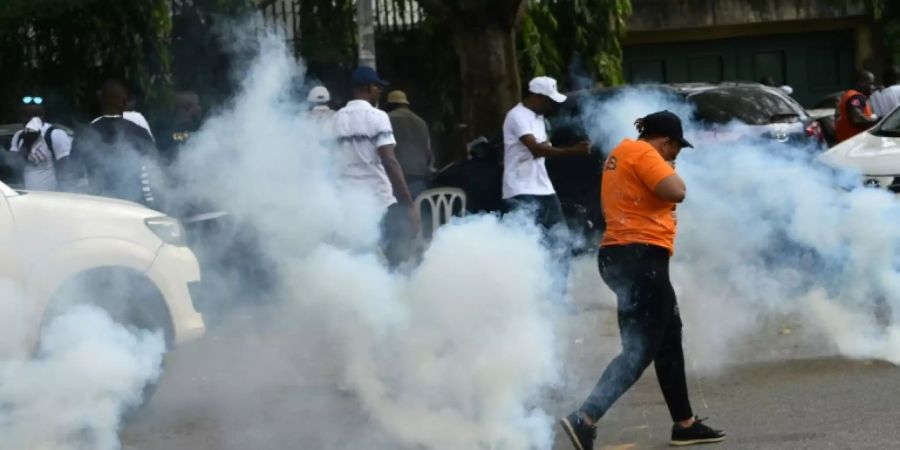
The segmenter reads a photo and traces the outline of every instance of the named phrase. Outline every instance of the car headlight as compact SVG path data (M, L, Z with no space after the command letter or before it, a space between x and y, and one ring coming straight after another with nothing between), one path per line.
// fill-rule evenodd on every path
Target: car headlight
M149 229L165 243L176 246L186 246L185 233L180 221L171 217L157 217L145 219L145 223Z

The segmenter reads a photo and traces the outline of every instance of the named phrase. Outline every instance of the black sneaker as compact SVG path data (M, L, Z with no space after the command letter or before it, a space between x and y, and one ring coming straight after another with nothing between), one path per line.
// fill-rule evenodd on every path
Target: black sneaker
M596 437L596 427L586 424L578 411L576 411L559 420L560 425L570 440L575 450L594 450L594 441Z
M670 445L675 446L687 446L701 444L717 443L725 440L726 435L723 431L713 429L703 424L704 419L696 418L694 424L687 428L683 428L676 424L673 425L672 434Z

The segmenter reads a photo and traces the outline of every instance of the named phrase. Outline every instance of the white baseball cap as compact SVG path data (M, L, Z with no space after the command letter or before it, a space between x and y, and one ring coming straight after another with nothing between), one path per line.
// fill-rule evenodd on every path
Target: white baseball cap
M531 80L529 84L529 91L535 94L547 96L557 103L562 103L568 98L564 95L558 92L556 79L544 76L540 76Z
M323 86L316 86L311 89L308 94L307 101L311 103L326 103L330 101L330 94L327 88Z

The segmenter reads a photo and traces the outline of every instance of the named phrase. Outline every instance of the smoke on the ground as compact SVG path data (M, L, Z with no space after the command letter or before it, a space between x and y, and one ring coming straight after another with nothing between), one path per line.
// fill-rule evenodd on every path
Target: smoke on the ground
M32 352L29 307L22 293L11 283L3 281L0 285L0 301L3 313L0 317L0 326L3 330L2 352L0 356L0 439L0 449L113 450L120 448L119 432L124 412L141 405L143 388L158 379L165 343L160 333L146 332L135 333L114 322L104 311L90 306L77 306L56 317L44 326L37 352Z
M309 357L327 364L338 359L339 373L333 381L356 395L362 409L394 439L389 449L401 445L438 450L469 448L549 448L552 444L552 418L535 405L539 391L557 380L553 317L555 268L536 228L520 215L503 219L489 215L461 219L440 229L417 267L393 271L385 266L378 243L381 214L370 192L338 180L330 129L304 115L305 105L289 95L303 71L277 38L263 39L232 107L210 119L188 144L179 167L197 195L229 212L233 219L259 236L257 249L277 270L278 297L286 304L279 311L280 321L291 320L297 327L314 326L325 335L318 338L332 343ZM254 292L244 293L252 303ZM268 324L256 324L262 333Z

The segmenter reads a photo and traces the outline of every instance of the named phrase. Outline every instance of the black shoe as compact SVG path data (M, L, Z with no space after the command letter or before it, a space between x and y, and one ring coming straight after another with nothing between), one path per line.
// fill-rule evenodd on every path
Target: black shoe
M704 419L696 418L694 424L687 428L683 428L677 424L673 424L672 435L670 445L675 446L687 446L701 444L716 443L724 441L726 436L725 432L713 429L703 424Z
M575 450L594 450L594 441L596 437L596 427L586 423L577 411L559 420L560 425L571 441Z

